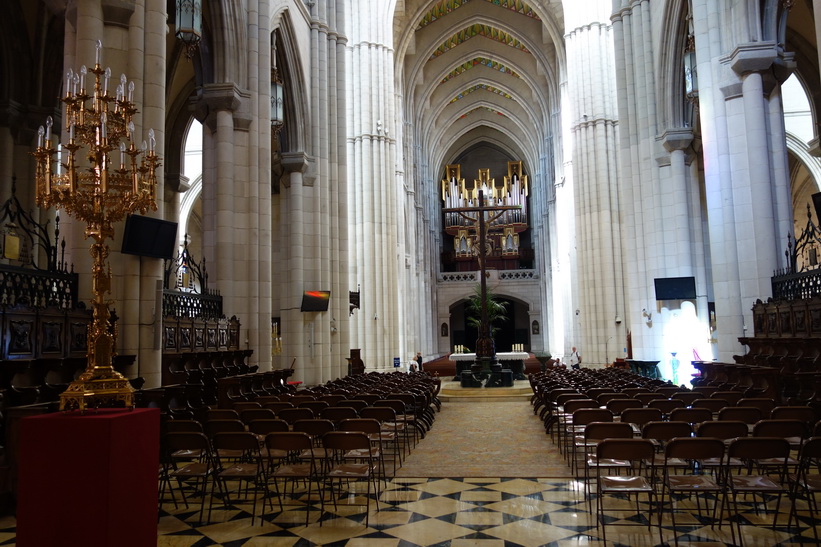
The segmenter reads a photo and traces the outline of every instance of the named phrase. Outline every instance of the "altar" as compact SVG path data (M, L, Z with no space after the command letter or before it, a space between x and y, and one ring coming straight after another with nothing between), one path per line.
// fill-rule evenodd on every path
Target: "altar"
M524 369L524 361L529 358L530 354L526 352L501 352L496 354L496 358L502 365L504 369L511 369L514 380L525 380ZM461 381L461 375L464 370L470 372L471 367L475 361L476 357L476 353L454 353L449 356L449 359L456 362L456 375L453 381Z

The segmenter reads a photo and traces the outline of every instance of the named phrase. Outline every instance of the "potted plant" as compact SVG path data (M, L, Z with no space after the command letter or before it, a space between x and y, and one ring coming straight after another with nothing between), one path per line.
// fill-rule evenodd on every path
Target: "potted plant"
M477 285L469 298L466 307L468 323L477 329L479 336L477 343L477 368L487 370L495 359L495 348L494 335L499 329L497 324L507 320L507 302L500 299L488 288L483 296L481 286ZM483 306L486 310L487 326L482 323L482 312Z

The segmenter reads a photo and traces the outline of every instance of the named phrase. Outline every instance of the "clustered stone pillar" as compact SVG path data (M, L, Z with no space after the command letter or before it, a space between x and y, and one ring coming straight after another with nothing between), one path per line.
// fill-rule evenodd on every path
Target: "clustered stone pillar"
M613 71L613 46L609 16L610 2L595 2L595 6L576 7L568 14L566 39L568 75L568 97L570 101L573 148L572 163L576 234L576 270L578 274L578 313L575 317L578 338L568 340L569 344L584 348L586 363L600 364L613 359L614 355L607 355L608 343L615 338L617 328L614 319L623 307L621 257L621 234L617 220L620 213L616 156L618 140L615 86L611 75Z
M348 76L352 80L351 109L357 113L349 129L349 155L351 159L349 194L351 205L352 248L354 281L362 286L361 309L355 316L352 345L362 348L362 357L368 369L384 369L392 366L393 357L399 357L399 331L402 327L398 312L398 270L397 207L399 203L396 172L394 135L397 131L394 96L392 36L388 27L371 24L376 21L391 19L384 13L390 3L376 3L365 0L353 0L348 20L350 30L349 57L351 61ZM363 18L358 13L381 12Z
M289 247L285 249L287 270L281 271L283 338L281 366L287 367L294 363L294 378L310 384L322 383L344 375L348 369L346 359L352 346L347 336L349 332L348 293L356 285L349 276L349 262L346 244L348 237L348 203L346 126L339 123L347 109L345 101L345 37L342 31L345 15L344 2L319 2L311 5L310 89L311 125L303 130L289 127L288 123L301 123L301 120L286 120L289 150L284 151L282 164L287 173L280 201L281 232ZM330 290L331 296L328 312L300 312L302 295L305 290Z

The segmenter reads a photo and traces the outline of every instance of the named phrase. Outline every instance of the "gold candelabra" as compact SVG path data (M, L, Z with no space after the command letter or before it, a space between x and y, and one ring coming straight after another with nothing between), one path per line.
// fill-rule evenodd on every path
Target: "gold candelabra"
M109 247L105 242L114 236L113 224L135 211L156 210L156 168L161 164L155 150L154 129L148 131L148 142L143 141L141 147L136 147L133 117L137 110L133 101L134 82L129 82L123 73L113 96L109 92L111 69L100 67L102 43L97 40L95 67L89 71L94 75L93 91L89 94L86 87L87 68L83 65L77 73L69 69L65 78L66 92L61 100L65 105L65 127L69 143L53 147L51 130L53 123L51 117L39 128L37 149L33 154L36 159L36 197L38 205L46 209L55 206L64 208L67 213L86 223L85 236L94 240L90 250L93 261L92 271L93 319L88 331L87 365L85 371L61 394L60 409L84 411L88 408L134 406L133 389L125 377L114 370L112 362L115 352L116 328L111 328L109 302L105 296L111 289L111 271L108 263ZM119 149L119 164L114 160Z

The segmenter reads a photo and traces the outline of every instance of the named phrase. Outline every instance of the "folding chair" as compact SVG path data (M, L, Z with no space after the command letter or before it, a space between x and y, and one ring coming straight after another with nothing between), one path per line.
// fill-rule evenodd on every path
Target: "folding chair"
M276 417L285 421L292 426L297 420L312 419L315 417L313 410L306 408L285 408L276 412Z
M765 419L769 418L772 411L776 405L775 401L771 398L757 397L752 397L750 398L742 398L737 402L737 406L748 407L755 407L762 411L762 419Z
M718 420L741 421L748 425L751 430L753 425L764 418L762 411L758 408L753 406L729 406L719 411Z
M396 399L383 399L373 403L373 407L385 407L393 409L395 414L395 421L402 425L402 431L403 445L410 454L411 447L415 447L418 441L421 428L417 423L414 416L406 414L406 406L404 402ZM348 415L341 419L357 418L357 415Z
M366 401L358 399L348 399L341 401L335 406L344 407L350 407L356 410L357 414L361 412L361 410L369 406L369 405Z
M251 523L253 527L257 502L257 490L262 490L263 504L268 495L267 480L263 461L260 450L260 444L256 436L249 432L231 432L229 433L217 433L212 441L218 470L214 481L222 484L225 497L224 503L227 509L229 504L228 483L235 480L239 484L246 482L246 497L248 493L248 487L252 487L251 497L253 502ZM232 461L236 452L241 452L242 456L238 460ZM230 452L231 456L225 457L226 453ZM209 516L212 508L209 504Z
M715 438L721 439L726 448L734 439L749 436L749 430L748 425L740 421L717 420L703 423L699 426L696 432L698 437ZM719 480L723 485L724 481L723 474L727 467L739 468L745 463L737 458L728 458L721 460L715 460L708 458L703 460L702 464L707 468L717 469L719 474Z
M377 478L384 481L387 485L387 478L384 458L383 441L381 426L378 420L371 418L356 418L344 420L338 426L338 431L348 431L361 432L366 434L371 442L370 455L375 459L377 464L374 470L377 474ZM349 451L345 456L350 459L357 459L361 451Z
M704 398L695 400L691 404L691 408L708 408L716 417L722 409L731 405L727 400L718 398Z
M717 391L709 395L709 398L713 398L722 399L726 400L730 405L736 405L744 396L743 392L739 391L726 390L724 391Z
M672 411L669 416L669 421L683 421L689 423L693 428L697 428L699 424L713 420L713 414L709 409L703 408L677 408Z
M577 410L584 409L600 409L600 405L595 400L589 399L570 399L558 408L557 414L558 418L557 435L557 440L559 451L567 457L568 432L568 428L571 421L573 413ZM606 421L604 420L595 420L598 421Z
M315 416L319 416L319 415L324 408L331 406L327 401L321 400L307 400L299 403L297 408L308 408L313 411Z
M621 398L617 399L612 399L605 404L605 408L612 412L615 416L619 416L626 410L630 409L643 408L643 404L638 399Z
M253 408L241 411L240 416L241 421L247 425L248 425L255 420L261 420L274 419L276 418L274 410L263 408Z
M661 410L649 408L631 408L623 411L620 417L620 421L622 422L631 424L635 436L641 436L642 427L646 424L652 421L662 421L663 417Z
M818 527L815 523L818 513L818 502L816 496L821 490L821 437L816 436L808 440L801 448L799 455L799 466L796 474L791 477L791 482L793 487L792 496L793 502L790 514L790 524L794 516L797 527L799 520L797 501L799 494L805 498L807 504L808 520L814 534L816 543L819 543Z
M659 504L659 526L661 527L665 504L665 496L669 501L670 514L674 532L675 544L678 545L678 535L676 531L676 509L673 496L685 494L696 499L696 507L700 516L702 512L700 500L704 494L709 493L714 495L713 519L715 520L720 496L723 490L720 479L704 474L702 462L708 460L722 464L726 446L721 439L702 437L680 437L671 439L665 447L663 469L662 489Z
M677 437L688 437L692 435L692 428L691 424L681 421L658 421L656 422L650 422L645 425L642 430L642 438L650 440L658 449L662 454L666 444L670 439ZM660 458L656 463L661 463Z
M732 541L736 543L735 530L738 529L739 544L743 545L743 535L741 529L742 518L738 506L738 496L743 495L751 495L757 511L759 504L755 504L755 495L761 496L766 511L766 501L763 496L777 496L772 526L775 530L782 495L791 493L783 481L786 480L787 460L790 454L790 444L785 438L763 437L738 438L731 442L728 448L728 457L737 458L748 463L748 465L735 471L733 467L728 466L726 471L727 494L724 499L729 499L728 509L735 519L730 518ZM777 460L782 463L770 472L765 472L753 465L754 461L763 459ZM777 474L779 478L774 478L772 474Z
M600 466L608 468L630 467L625 463L608 460L600 463L596 456L596 448L602 440L619 438L628 439L634 437L632 425L621 422L592 422L585 427L584 434L581 438L577 437L576 443L580 443L584 456L584 495L588 502L588 511L592 512L590 505L592 496L590 487L592 481L591 470L596 469Z
M773 419L787 419L798 420L806 424L808 428L812 427L818 419L816 412L813 408L806 406L777 406L771 411L770 418Z
M165 439L168 450L172 455L169 463L170 467L167 473L169 480L173 479L178 482L184 503L188 508L188 499L183 488L183 482L194 481L194 493L201 498L199 524L203 523L204 508L208 482L214 475L216 469L208 438L201 432L173 432L167 434ZM189 458L183 458L182 454L188 454ZM173 458L174 453L180 454L177 458Z
M590 409L580 409L573 412L570 422L567 426L566 433L570 450L567 450L565 455L571 468L571 471L578 476L577 457L578 447L582 445L582 450L585 445L584 434L587 425L594 422L613 422L613 415L608 409L592 408ZM578 435L582 438L577 440Z
M669 417L670 414L674 409L686 407L684 401L677 399L655 399L646 404L648 408L657 408L662 411L662 412L665 417Z
M340 494L343 480L350 485L351 481L365 481L367 485L367 490L365 494L365 527L369 525L369 518L371 491L371 483L373 482L376 500L377 512L379 508L379 487L376 478L375 467L376 463L370 440L366 433L346 431L333 431L326 434L323 438L323 447L333 452L328 465L328 471L325 476L329 483L330 494L336 509L338 500L334 495L334 481L338 483ZM346 457L350 452L354 452L351 458Z
M310 517L312 484L321 479L316 458L301 460L297 457L315 449L313 441L306 432L274 432L267 435L265 441L266 448L269 452L282 453L286 455L282 464L278 466L269 473L269 479L273 481L276 495L279 503L280 511L284 511L283 499L288 490L287 485L291 482L291 499L296 503L296 483L301 482L306 485L306 492L303 504L292 503L292 505L304 506L306 512L305 525L308 526ZM324 507L321 488L317 488L320 499L320 518ZM283 481L283 489L279 489L279 481Z
M699 393L691 391L680 391L672 394L670 397L672 399L682 400L687 407L691 406L692 402L700 398L703 398L703 395Z
M233 409L208 409L207 414L207 421L216 420L239 420L240 418L239 412Z
M378 420L380 424L383 442L394 445L391 454L395 476L398 458L398 465L402 466L404 449L401 444L401 436L404 431L404 424L397 421L395 412L392 408L384 407L367 407L361 411L360 418L370 418Z
M602 539L606 545L607 512L628 512L632 514L642 516L646 513L648 532L653 524L653 510L655 491L650 479L654 474L653 457L655 453L655 446L648 439L607 439L598 444L596 450L596 458L600 463L606 460L625 461L630 464L629 472L618 475L603 475L602 472L608 468L603 465L596 467L597 500L596 507L597 527L601 523L602 531ZM611 508L606 507L606 502L622 495L636 495L636 510L615 506ZM645 511L640 508L638 497L643 494L647 496L647 507ZM621 525L635 526L636 522L631 522ZM659 525L659 534L661 540L661 530ZM650 462L646 468L644 462Z

